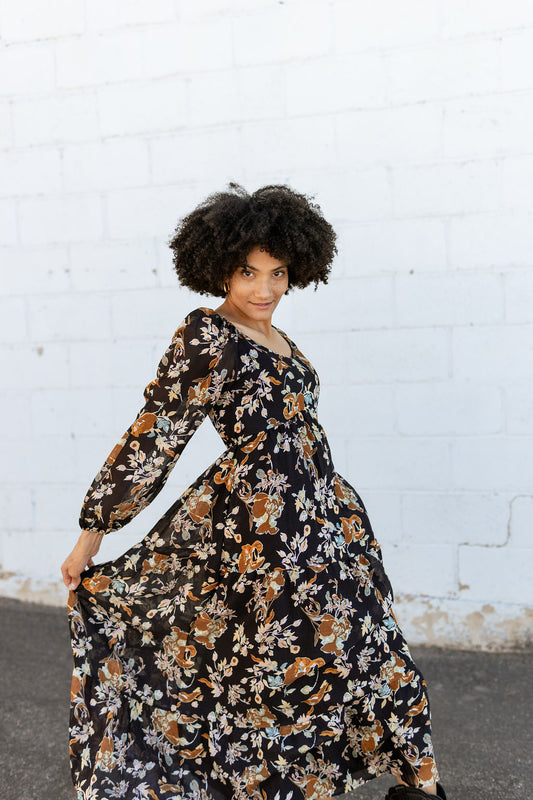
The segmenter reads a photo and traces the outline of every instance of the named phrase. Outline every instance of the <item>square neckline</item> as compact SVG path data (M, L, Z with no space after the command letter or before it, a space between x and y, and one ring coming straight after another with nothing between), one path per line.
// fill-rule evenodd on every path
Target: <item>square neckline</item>
M286 334L274 325L271 326L280 333L280 334L289 345L291 349L291 355L289 356L277 352L257 341L243 331L230 320L212 309L207 309L213 314L226 322L244 338L251 342L258 347L277 357L294 361L300 361L300 358L294 355L297 350L296 345L289 338Z

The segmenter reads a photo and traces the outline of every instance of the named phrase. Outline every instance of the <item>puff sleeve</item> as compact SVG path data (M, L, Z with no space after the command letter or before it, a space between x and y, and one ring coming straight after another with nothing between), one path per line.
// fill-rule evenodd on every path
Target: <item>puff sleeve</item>
M232 377L234 366L233 350L227 328L218 327L214 318L198 309L189 314L177 329L158 366L156 377L144 390L144 404L136 418L110 453L94 479L83 501L79 521L81 529L105 534L123 527L153 500L163 487L174 465L188 442L222 392L225 385Z

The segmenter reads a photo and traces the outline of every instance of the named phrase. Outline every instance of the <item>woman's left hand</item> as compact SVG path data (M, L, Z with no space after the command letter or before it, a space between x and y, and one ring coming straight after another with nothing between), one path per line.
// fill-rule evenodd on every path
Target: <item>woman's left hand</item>
M101 534L89 531L82 531L77 543L72 551L62 564L61 569L64 585L71 590L76 589L80 582L81 578L81 574L86 567L94 565L93 557L98 551L103 535Z

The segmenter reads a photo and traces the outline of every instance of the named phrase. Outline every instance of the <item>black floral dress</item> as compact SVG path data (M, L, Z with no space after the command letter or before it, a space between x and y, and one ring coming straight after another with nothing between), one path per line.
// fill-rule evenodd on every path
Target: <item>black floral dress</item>
M70 728L71 767L78 800L117 798L161 800L326 800L386 771L422 788L436 779L426 685L411 657L392 611L392 592L362 499L351 485L335 471L326 436L317 418L319 378L309 361L283 332L293 351L287 358L257 343L216 312L201 306L190 313L177 329L159 364L156 378L145 388L143 408L98 472L84 500L80 517L81 529L107 533L122 528L158 494L189 439L208 414L224 443L224 453L190 485L142 540L117 559L86 569L78 589L69 594L69 615L74 659Z

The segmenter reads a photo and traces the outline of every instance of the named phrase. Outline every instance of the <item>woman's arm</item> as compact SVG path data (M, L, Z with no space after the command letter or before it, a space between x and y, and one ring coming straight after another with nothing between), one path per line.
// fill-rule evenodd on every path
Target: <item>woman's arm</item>
M234 373L235 352L227 329L218 327L214 317L197 309L189 314L176 331L158 366L156 378L144 389L144 404L134 421L111 452L94 479L83 501L79 519L82 534L74 549L63 565L62 572L66 586L74 582L96 553L103 535L123 527L155 498L164 485L181 452L220 395L226 383Z

